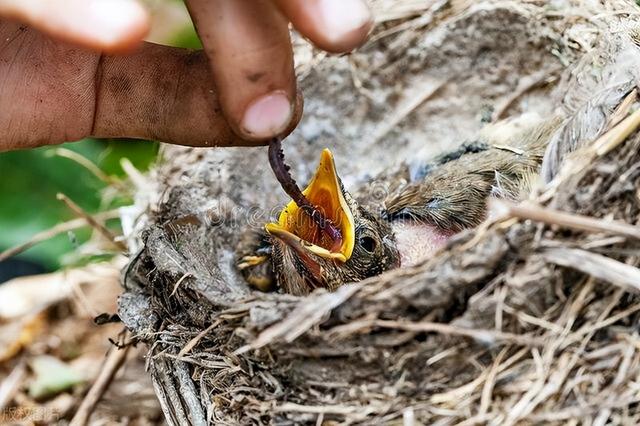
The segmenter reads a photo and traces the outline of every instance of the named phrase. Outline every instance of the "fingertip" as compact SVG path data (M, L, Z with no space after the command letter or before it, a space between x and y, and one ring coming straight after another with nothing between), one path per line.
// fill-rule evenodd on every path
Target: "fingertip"
M331 53L344 53L350 51L364 43L374 24L372 12L363 0L316 0L305 2L293 0L276 0L278 6L299 32L321 49Z
M87 20L84 29L87 39L92 39L97 47L110 53L129 50L138 44L148 34L150 27L150 21L148 13L138 2L130 0L93 0L87 3Z
M145 9L136 0L34 0L26 2L19 0L5 0L0 2L0 15L10 18L28 25L52 37L93 49L105 51L110 53L129 50L138 45L149 31L150 25L149 17Z
M221 109L235 135L244 141L258 145L275 136L287 132L296 116L296 85L290 34L287 21L271 0L240 1L236 0L189 0L188 5L211 66L213 79L218 92Z
M354 49L364 43L373 25L373 17L369 8L362 0L320 0L316 3L317 13L317 21L319 36L316 42L318 46L330 52L337 53L343 53Z

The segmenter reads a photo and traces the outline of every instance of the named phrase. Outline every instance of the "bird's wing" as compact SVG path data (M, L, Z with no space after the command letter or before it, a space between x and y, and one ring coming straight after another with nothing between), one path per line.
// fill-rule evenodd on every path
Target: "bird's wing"
M563 105L568 114L569 118L552 137L546 150L541 171L541 176L545 182L550 182L557 173L563 161L568 154L595 140L606 131L609 117L625 96L637 86L640 81L640 49L635 40L634 32L623 31L602 42L607 46L603 49L595 49L591 54L587 54L573 70L566 89Z

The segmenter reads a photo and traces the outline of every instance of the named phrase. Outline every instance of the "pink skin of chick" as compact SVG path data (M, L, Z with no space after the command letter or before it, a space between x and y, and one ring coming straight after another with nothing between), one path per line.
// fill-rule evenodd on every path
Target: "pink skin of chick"
M401 263L402 267L406 267L413 266L433 256L437 251L441 249L454 234L453 232L445 232L434 226L406 221L399 221L392 225L393 231L396 239L397 247L401 257Z

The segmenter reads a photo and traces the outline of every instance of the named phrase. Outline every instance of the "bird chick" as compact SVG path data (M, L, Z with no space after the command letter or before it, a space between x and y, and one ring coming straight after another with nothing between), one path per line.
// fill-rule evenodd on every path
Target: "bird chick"
M431 167L422 179L399 188L385 200L385 216L389 219L410 219L427 223L451 232L456 232L478 225L485 217L488 197L495 196L501 198L518 199L529 192L532 184L535 180L550 136L559 124L559 120L549 120L535 126L531 129L525 129L507 138L508 145L482 142L463 145L459 150L447 154L437 161L436 167Z
M332 154L326 148L322 153L320 163L313 178L302 194L329 220L339 229L342 241L339 247L334 247L335 243L310 217L308 213L292 200L281 212L277 223L270 223L265 226L271 248L270 258L272 269L278 285L283 291L296 295L305 295L317 288L325 288L331 291L345 283L359 281L368 277L378 275L386 270L399 266L399 254L396 248L391 226L385 221L360 206L344 188L337 174Z
M402 261L404 267L421 260L413 256L411 261L405 253L419 252L423 258L444 244L449 237L460 231L477 226L487 217L487 200L492 197L516 200L528 195L539 171L543 156L550 137L560 124L560 120L555 118L528 126L524 129L501 134L509 123L495 126L481 136L481 141L463 145L460 149L442 156L426 168L421 177L415 181L396 189L385 201L384 215L391 223L403 256Z

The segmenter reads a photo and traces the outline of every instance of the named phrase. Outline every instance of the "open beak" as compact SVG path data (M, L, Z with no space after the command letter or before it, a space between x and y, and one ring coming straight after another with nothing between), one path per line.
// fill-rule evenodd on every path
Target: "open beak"
M268 232L293 248L299 253L309 252L324 258L346 262L352 254L355 242L355 225L352 212L345 199L336 171L333 156L328 149L323 149L319 165L313 178L303 193L308 200L321 211L340 230L342 237L342 243L338 250L332 250L333 242L319 227L306 211L299 208L295 202L291 201L281 212L277 223L270 223L265 226Z

